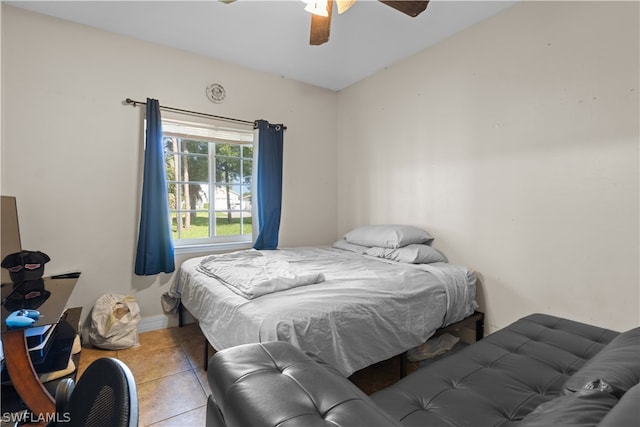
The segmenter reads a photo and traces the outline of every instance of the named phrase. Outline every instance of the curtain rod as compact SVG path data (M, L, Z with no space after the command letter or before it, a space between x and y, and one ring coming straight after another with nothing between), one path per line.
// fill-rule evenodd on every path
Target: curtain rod
M229 121L240 123L249 124L255 127L256 124L255 121L249 121L238 119L221 116L193 111L171 107L164 106L160 105L160 108L163 109L176 112L191 114L219 119ZM132 104L135 108L138 104L142 105L146 105L146 102L136 101L126 97L125 102L128 104ZM287 128L283 126L284 130Z

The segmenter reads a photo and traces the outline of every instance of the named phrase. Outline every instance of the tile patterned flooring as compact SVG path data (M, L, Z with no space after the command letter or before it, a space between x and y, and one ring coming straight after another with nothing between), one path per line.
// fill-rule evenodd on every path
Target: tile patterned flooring
M204 426L206 418L206 403L210 390L203 366L204 350L204 338L197 324L193 323L180 328L176 327L147 332L139 334L140 346L129 349L115 351L103 350L87 347L83 348L78 369L78 378L92 361L101 357L115 357L123 361L131 370L136 380L139 404L139 426L165 427L170 426ZM368 394L391 384L399 379L400 359L397 357L357 372L349 379ZM411 372L417 368L417 364L408 363L407 372ZM215 353L210 346L209 356Z
M136 380L139 404L139 426L152 426L156 427L167 426L204 426L206 417L206 401L210 391L203 365L204 339L197 324L191 324L180 328L171 328L141 333L139 336L140 346L124 350L112 351L85 347L82 351L78 372L79 377L93 360L102 357L115 357L124 362L131 370ZM209 354L214 354L211 348Z

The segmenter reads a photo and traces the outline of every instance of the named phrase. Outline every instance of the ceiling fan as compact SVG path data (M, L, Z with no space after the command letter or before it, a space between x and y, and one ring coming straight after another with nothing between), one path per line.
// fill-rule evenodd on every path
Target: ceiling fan
M326 43L329 39L332 12L334 0L301 0L308 5L304 9L311 13L310 45L320 45ZM427 8L429 0L377 0L411 17L416 17ZM357 0L335 0L339 14L343 13L349 9ZM231 3L236 0L219 0L225 3Z
M321 0L317 1L311 0L301 0L308 5L304 8L312 14L311 19L310 45L320 45L326 43L329 39L331 19L334 0ZM428 7L429 0L421 0L417 1L411 0L377 0L411 17L416 17ZM357 0L335 0L339 14L343 13L351 7Z

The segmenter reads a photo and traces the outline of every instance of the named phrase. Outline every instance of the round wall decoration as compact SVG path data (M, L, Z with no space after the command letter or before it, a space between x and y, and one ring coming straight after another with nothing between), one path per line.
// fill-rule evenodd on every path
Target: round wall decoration
M214 83L207 86L206 90L206 94L209 100L214 103L221 103L226 96L226 92L223 86L217 83Z

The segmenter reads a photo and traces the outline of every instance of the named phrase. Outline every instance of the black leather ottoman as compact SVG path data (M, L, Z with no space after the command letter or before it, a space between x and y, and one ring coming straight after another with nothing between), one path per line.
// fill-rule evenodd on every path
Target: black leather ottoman
M524 427L563 426L638 427L640 419L640 327L621 333L544 314L532 314L452 355L437 361L369 397L336 371L314 360L288 343L278 342L250 344L221 351L210 360L208 373L212 394L209 400L207 426L302 426L505 426L518 425Z

